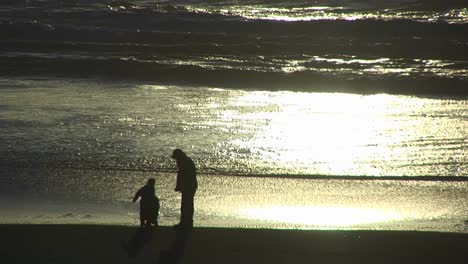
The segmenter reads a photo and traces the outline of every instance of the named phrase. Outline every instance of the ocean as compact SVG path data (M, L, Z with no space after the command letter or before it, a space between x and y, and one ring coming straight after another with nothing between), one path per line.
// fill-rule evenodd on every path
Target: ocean
M160 222L165 226L178 222L180 197L175 191L175 162L169 157L175 148L184 149L197 165L200 186L196 198L195 226L313 229L359 229L467 232L468 228L468 9L464 1L408 0L346 0L286 1L282 0L212 1L205 0L127 1L84 0L76 1L6 1L0 3L0 116L0 223L88 223L134 225L138 224L138 206L131 203L132 194L151 177L156 178L156 190L161 202Z

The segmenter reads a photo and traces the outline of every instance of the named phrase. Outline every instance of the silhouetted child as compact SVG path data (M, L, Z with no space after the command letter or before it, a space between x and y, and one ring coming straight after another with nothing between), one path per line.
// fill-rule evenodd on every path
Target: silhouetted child
M132 202L136 202L141 196L140 203L140 220L141 226L150 227L152 226L157 227L158 225L158 217L160 206L159 200L155 194L155 179L152 178L148 180L147 184L140 188L135 195Z

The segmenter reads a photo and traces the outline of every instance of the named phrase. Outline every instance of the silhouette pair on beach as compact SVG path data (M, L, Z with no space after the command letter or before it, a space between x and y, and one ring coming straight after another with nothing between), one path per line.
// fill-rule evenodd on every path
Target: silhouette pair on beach
M175 191L180 192L182 196L180 210L180 220L179 224L175 225L175 228L191 229L193 226L194 204L194 198L198 185L196 174L196 168L194 163L191 158L186 155L181 149L175 149L171 157L176 160L177 167L178 169L177 174ZM158 218L160 206L159 198L155 194L155 179L151 178L145 185L138 190L133 198L133 202L136 202L140 197L140 223L142 227L158 227Z
M171 158L175 159L178 171L177 172L175 192L181 192L180 220L178 224L173 227L177 230L175 240L169 249L161 252L159 263L177 263L182 256L184 251L186 241L193 226L194 204L194 198L198 185L196 174L196 168L193 160L189 157L180 149L175 149L172 154ZM152 239L153 228L158 227L158 218L160 206L159 198L155 194L155 179L151 178L146 184L137 191L132 200L134 203L140 198L140 227L130 241L122 243L129 256L136 256L140 250Z

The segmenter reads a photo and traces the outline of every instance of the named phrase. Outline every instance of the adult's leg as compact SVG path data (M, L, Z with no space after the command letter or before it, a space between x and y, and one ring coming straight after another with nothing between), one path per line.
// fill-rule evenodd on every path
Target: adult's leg
M193 226L194 204L194 200L195 192L183 192L182 194L181 207L181 216L180 225L191 227Z
M143 206L140 205L140 213L139 211L140 215L139 213L140 217L140 225L142 228L145 224L145 219L144 210Z

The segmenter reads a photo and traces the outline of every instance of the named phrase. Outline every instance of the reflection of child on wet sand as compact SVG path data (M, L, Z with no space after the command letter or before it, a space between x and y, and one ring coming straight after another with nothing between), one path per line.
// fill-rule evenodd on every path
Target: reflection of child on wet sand
M140 220L141 226L150 227L152 226L157 227L158 225L158 217L160 206L159 200L155 194L155 179L152 178L148 180L147 184L140 188L135 195L132 202L136 202L141 196L140 203Z

